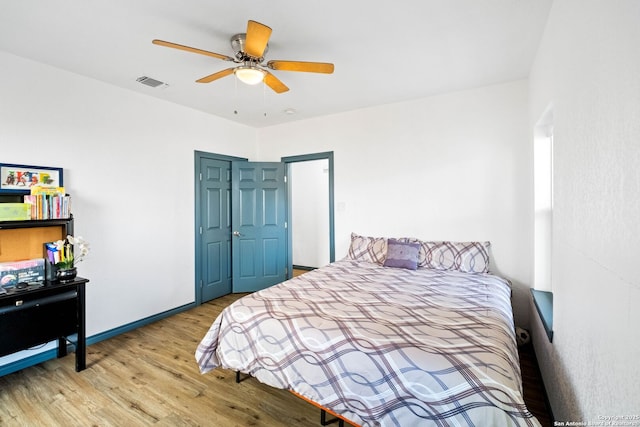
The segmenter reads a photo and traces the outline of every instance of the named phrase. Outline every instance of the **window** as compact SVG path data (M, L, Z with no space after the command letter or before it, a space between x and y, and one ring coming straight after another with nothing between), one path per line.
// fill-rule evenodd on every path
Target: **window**
M553 199L553 127L547 126L534 140L534 207L535 211L534 238L534 288L539 290L552 291L551 279L551 259L552 227Z
M552 110L548 109L537 124L534 131L534 252L534 272L532 293L534 302L549 340L551 343L553 336L553 307L552 278L553 194L553 140L553 115Z

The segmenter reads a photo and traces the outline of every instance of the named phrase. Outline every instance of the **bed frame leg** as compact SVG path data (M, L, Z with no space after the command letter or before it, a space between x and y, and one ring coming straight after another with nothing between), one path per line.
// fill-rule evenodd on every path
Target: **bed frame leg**
M337 422L339 427L344 427L344 420L338 418L334 418L328 421L326 419L327 412L325 410L321 409L321 420L320 422L322 426L324 426Z
M241 373L240 371L236 371L235 378L236 383L239 383L245 379L249 377L247 375L245 378L241 378Z

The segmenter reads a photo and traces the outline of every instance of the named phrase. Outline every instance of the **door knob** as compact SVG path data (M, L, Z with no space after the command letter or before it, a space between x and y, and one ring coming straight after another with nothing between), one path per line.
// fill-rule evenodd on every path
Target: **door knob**
M233 231L232 235L233 233L233 237L234 236L238 237L242 235L241 234L239 231Z

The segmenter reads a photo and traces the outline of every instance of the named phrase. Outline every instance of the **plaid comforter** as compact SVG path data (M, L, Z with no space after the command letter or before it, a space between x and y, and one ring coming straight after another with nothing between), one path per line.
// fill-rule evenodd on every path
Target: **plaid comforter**
M472 274L424 269L412 271L345 259L264 290L245 296L223 310L197 348L196 359L202 373L221 367L248 373L264 383L278 388L289 389L363 426L539 426L524 404L510 299L510 286L504 279L488 274Z

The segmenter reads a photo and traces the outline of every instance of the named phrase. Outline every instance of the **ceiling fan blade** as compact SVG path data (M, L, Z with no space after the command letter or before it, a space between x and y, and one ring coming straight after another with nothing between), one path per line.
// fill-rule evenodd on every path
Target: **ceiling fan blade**
M196 82L201 83L208 83L226 76L231 74L234 72L234 68L230 68L223 70L197 80Z
M174 48L190 52L204 55L209 56L227 61L233 61L234 59L226 55L220 54L199 49L170 42L166 41L155 39L151 42L157 45Z
M330 63L313 62L293 61L272 60L267 63L267 67L274 70L306 72L322 73L331 74L334 70L334 64Z
M289 90L289 88L276 77L272 74L268 72L267 71L263 81L268 86L277 93L281 93L285 92Z
M271 34L272 30L270 27L255 21L249 20L247 27L245 43L245 53L256 58L261 58L263 55Z

